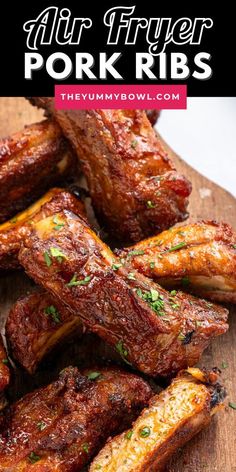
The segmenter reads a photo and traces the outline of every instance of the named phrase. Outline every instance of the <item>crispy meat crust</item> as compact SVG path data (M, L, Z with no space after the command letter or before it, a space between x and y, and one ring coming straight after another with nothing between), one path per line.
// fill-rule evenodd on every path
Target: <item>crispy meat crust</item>
M0 140L0 223L11 217L31 204L35 199L39 197L51 186L59 183L65 177L76 175L78 165L76 157L67 141L62 135L61 131L58 125L52 121L47 120L25 127L23 131L14 134L6 138Z
M171 294L139 273L127 271L125 267L117 268L117 261L111 251L80 218L67 211L63 211L56 215L63 224L59 232L53 230L54 215L31 225L31 233L24 242L19 258L22 265L33 279L51 293L59 303L64 304L73 315L78 316L87 327L116 348L127 361L140 370L150 375L169 375L186 366L195 364L212 337L224 333L227 329L227 310L182 293Z
M182 372L174 379L169 387L151 399L149 407L145 409L129 431L125 432L109 441L94 460L89 470L93 472L100 470L104 472L157 472L161 471L170 457L178 448L182 446L196 434L210 423L211 417L219 408L225 393L219 384L210 384L208 378L206 384L202 383L198 378L205 380L205 374L193 368L193 374L186 372Z
M61 372L58 380L47 386L27 395L7 409L0 421L0 470L10 472L26 472L30 471L45 472L77 472L85 465L104 443L107 438L118 430L122 430L129 425L147 403L153 393L145 381L135 375L114 368L106 369L99 369L100 376L93 380L88 380L88 376L91 370L86 370L82 376L76 368L70 367Z
M187 211L188 197L191 191L191 186L187 179L176 172L175 168L150 124L144 111L140 110L85 110L67 111L54 110L54 99L38 97L30 101L38 106L45 108L59 123L65 135L73 145L79 157L82 169L86 177L94 208L99 221L114 237L126 241L138 241L149 235L159 232L188 217Z
M156 236L143 241L130 248L118 252L119 256L125 259L127 264L130 265L145 275L157 281L162 285L166 287L177 287L181 286L185 289L195 292L199 295L216 301L236 303L236 234L228 224L211 221L205 221L170 229Z
M10 381L10 371L8 365L8 360L6 352L1 335L0 336L0 392L2 392L8 385Z
M8 316L6 324L6 336L9 348L14 358L31 374L35 371L38 365L41 361L56 345L69 337L69 335L74 334L79 338L84 330L83 326L78 316L74 316L67 310L65 306L58 304L54 298L44 290L39 290L19 299L12 307Z
M37 221L46 217L53 213L63 209L69 209L75 213L81 215L81 217L85 218L85 212L83 204L70 191L58 188L54 188L49 191L40 199L24 211L16 215L14 219L0 225L0 270L15 269L19 268L18 254L21 242L26 236L29 230L29 226L33 221Z

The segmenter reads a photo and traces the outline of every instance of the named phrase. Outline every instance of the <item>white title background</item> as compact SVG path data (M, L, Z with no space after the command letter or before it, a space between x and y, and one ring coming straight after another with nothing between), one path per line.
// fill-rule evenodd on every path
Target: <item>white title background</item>
M236 196L236 98L188 98L187 110L163 110L157 124L157 129L163 137L176 153L194 168L207 177L217 183Z

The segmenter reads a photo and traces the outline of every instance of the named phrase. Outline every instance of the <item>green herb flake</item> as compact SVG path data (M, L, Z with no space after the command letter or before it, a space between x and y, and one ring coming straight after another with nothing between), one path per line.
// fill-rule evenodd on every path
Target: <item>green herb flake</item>
M207 307L210 308L214 307L213 306L213 304L209 302L205 301L207 302L205 302Z
M53 223L56 225L52 228L57 231L58 231L63 227L66 225L64 223L59 221L57 216L56 215L53 219Z
M185 236L185 232L183 231L178 231L178 234L182 236Z
M202 322L197 320L195 322L196 327L201 327L202 326Z
M155 208L155 204L150 200L149 199L146 203L147 208Z
M55 323L59 323L61 322L60 315L57 309L54 305L49 305L51 306L47 306L44 310L45 315L47 316L51 316L52 318Z
M232 248L236 249L236 244L235 244L231 246L234 247Z
M144 250L133 250L128 253L128 257L138 256L139 255L143 255L145 254Z
M99 372L97 372L93 371L95 372L90 372L87 376L88 379L91 380L95 380L101 376L101 373Z
M67 256L59 249L55 247L51 247L50 250L51 255L54 259L55 257L59 263L62 263L63 259L67 259Z
M153 289L151 289L150 292L152 302L154 302L158 300L159 296L159 292L157 290Z
M135 274L131 272L131 273L128 274L127 278L130 280L136 280Z
M130 440L133 434L133 432L134 431L130 430L125 434L125 438L129 440Z
M121 266L122 268L122 263L115 263L113 264L112 265L112 270L117 271Z
M17 217L14 217L9 221L13 224L15 224L17 221Z
M87 442L85 442L82 446L83 451L87 453L88 455L89 451L89 446Z
M74 274L72 278L69 283L65 284L67 285L67 287L79 286L83 286L88 284L91 279L91 277L89 276L87 276L83 279L78 281L77 278L77 274Z
M9 364L9 360L6 358L4 359L2 359L2 363L6 365Z
M131 146L134 150L137 146L138 144L138 141L136 140L132 140L131 145Z
M45 251L43 255L45 262L48 268L49 267L50 267L52 263L50 256L48 251Z
M139 287L136 291L137 295L143 300L147 302L150 307L157 313L157 315L161 316L165 315L164 306L163 296L159 294L159 292L158 291L154 289L150 289L150 291L143 292Z
M177 303L170 302L171 307L175 310L179 308L181 306L179 305L181 304Z
M234 402L229 401L228 406L233 409L236 410L236 403Z
M125 358L128 356L128 352L126 348L124 347L123 342L122 340L119 340L117 344L116 343L115 347L117 351L120 355L124 362L125 362L129 365L131 365L131 363Z
M228 368L228 362L226 361L222 361L221 366L222 369L224 369Z
M184 247L186 247L186 242L180 242L180 243L174 246L173 246L165 251L163 252L171 252L176 251Z
M153 269L155 268L155 263L156 262L152 261L150 263L150 268Z
M181 281L182 286L187 287L190 283L189 277L186 276L182 278Z
M42 458L36 454L36 453L32 451L29 455L28 458L31 464L35 464L37 462Z
M172 290L170 293L171 297L172 297L176 296L177 292L176 290Z
M102 468L103 467L99 464L96 465L96 470L101 470Z
M149 436L150 436L151 432L150 428L147 426L146 426L142 428L139 432L140 437L145 438Z
M180 341L184 341L185 340L185 336L181 331L178 336L178 338Z
M47 426L45 422L43 421L41 421L37 423L37 427L39 431L43 431L46 427Z

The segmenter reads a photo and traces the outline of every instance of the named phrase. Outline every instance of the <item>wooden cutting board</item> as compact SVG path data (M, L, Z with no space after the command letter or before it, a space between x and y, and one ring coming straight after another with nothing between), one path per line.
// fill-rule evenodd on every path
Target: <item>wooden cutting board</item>
M227 363L228 367L222 370L222 380L227 390L226 408L215 417L209 427L195 438L174 457L171 463L167 468L168 472L236 472L236 411L227 406L229 401L236 402L236 308L230 307L230 328L227 334L216 339L204 354L200 365L210 368L215 366L222 367L222 362ZM186 175L193 184L193 190L190 200L190 209L191 220L206 219L224 220L230 224L236 229L236 200L226 191L207 179L180 159L173 151L169 149L171 155L178 169ZM0 136L4 136L21 129L24 125L42 119L42 113L28 104L23 98L0 98ZM0 310L1 326L4 327L4 321L11 305L19 296L29 290L32 284L23 273L9 275L0 279ZM49 380L53 366L48 360L46 365L33 379L20 370L13 375L11 397L18 396L29 389ZM212 143L217 154L217 141ZM75 361L73 355L68 363ZM185 139L185 132L183 128L183 139ZM202 149L203 155L206 150ZM224 164L222 156L222 167Z

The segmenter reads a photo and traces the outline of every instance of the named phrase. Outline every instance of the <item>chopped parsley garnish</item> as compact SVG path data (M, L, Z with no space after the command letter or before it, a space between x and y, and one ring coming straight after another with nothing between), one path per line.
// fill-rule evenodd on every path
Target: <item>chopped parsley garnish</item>
M45 251L43 255L44 257L45 262L48 268L49 267L50 267L52 263L50 256L48 252L49 251Z
M140 437L145 438L149 436L150 436L151 432L150 428L147 426L146 426L140 430L139 433Z
M9 364L9 360L6 358L4 359L2 359L2 363L6 365Z
M236 245L235 243L232 247L235 249L236 249Z
M186 247L186 242L182 241L184 242L181 242L178 244L174 246L173 246L165 251L163 252L171 252L176 251L184 247Z
M99 464L96 465L96 470L101 470L102 468L103 467Z
M17 221L17 217L13 217L10 221L11 223L15 224Z
M87 276L83 279L78 281L77 278L77 274L74 274L72 278L69 283L66 284L68 287L79 286L87 285L91 279L91 277L89 276Z
M61 322L60 315L57 309L54 305L47 306L44 310L45 315L50 315L55 323L59 323Z
M65 224L64 223L59 221L57 216L56 215L53 219L53 223L56 225L52 228L57 231L61 229L61 228L65 226Z
M178 303L170 302L171 307L174 309L174 310L179 308L180 306L180 304Z
M182 286L186 287L187 286L191 283L190 282L189 277L186 276L182 278L181 281Z
M132 272L128 274L127 278L131 280L136 280L136 278L134 274L134 272L133 274Z
M112 270L116 271L117 270L121 267L122 267L122 263L116 263L112 264Z
M94 372L96 371L89 373L87 376L88 379L91 380L95 380L101 376L101 373L99 372Z
M197 320L195 322L196 327L198 327L202 326L202 322Z
M83 444L82 447L85 453L86 451L87 455L89 452L89 446L87 442Z
M55 257L60 264L64 258L65 260L67 257L61 250L55 247L51 247L50 250L51 255L54 259Z
M155 263L156 262L152 261L150 263L150 268L153 269L155 268Z
M125 434L125 438L129 440L130 440L133 434L133 432L134 431L130 430Z
M210 308L214 305L212 303L205 301L206 306L209 308Z
M175 296L177 295L177 291L176 290L172 290L170 293L170 297L169 298L170 304L173 309L178 309L180 306L181 305L177 302L176 301Z
M122 340L119 340L117 344L116 343L115 347L117 351L120 355L124 362L125 362L129 365L131 365L131 363L125 358L128 356L128 352L126 348L124 347L123 342Z
M230 401L228 404L229 407L235 410L236 410L236 403Z
M131 146L134 150L137 146L138 142L137 140L133 140L131 143Z
M133 250L128 253L128 257L131 257L140 255L144 255L145 253L145 251L143 250Z
M147 208L154 208L155 206L155 204L150 200L149 199L146 203Z
M159 292L158 291L154 289L150 289L150 291L144 292L139 287L136 291L137 295L143 300L147 302L150 307L160 316L162 316L165 314L163 296L159 294Z
M178 338L181 342L185 340L185 333L184 335L181 331L178 336Z
M33 464L37 462L41 459L41 457L35 454L36 453L32 451L29 455L28 458L31 463L32 464Z
M224 369L228 368L228 362L226 361L222 361L221 368Z
M46 427L47 426L45 422L43 421L41 421L37 423L37 428L40 430L38 431L43 431Z

